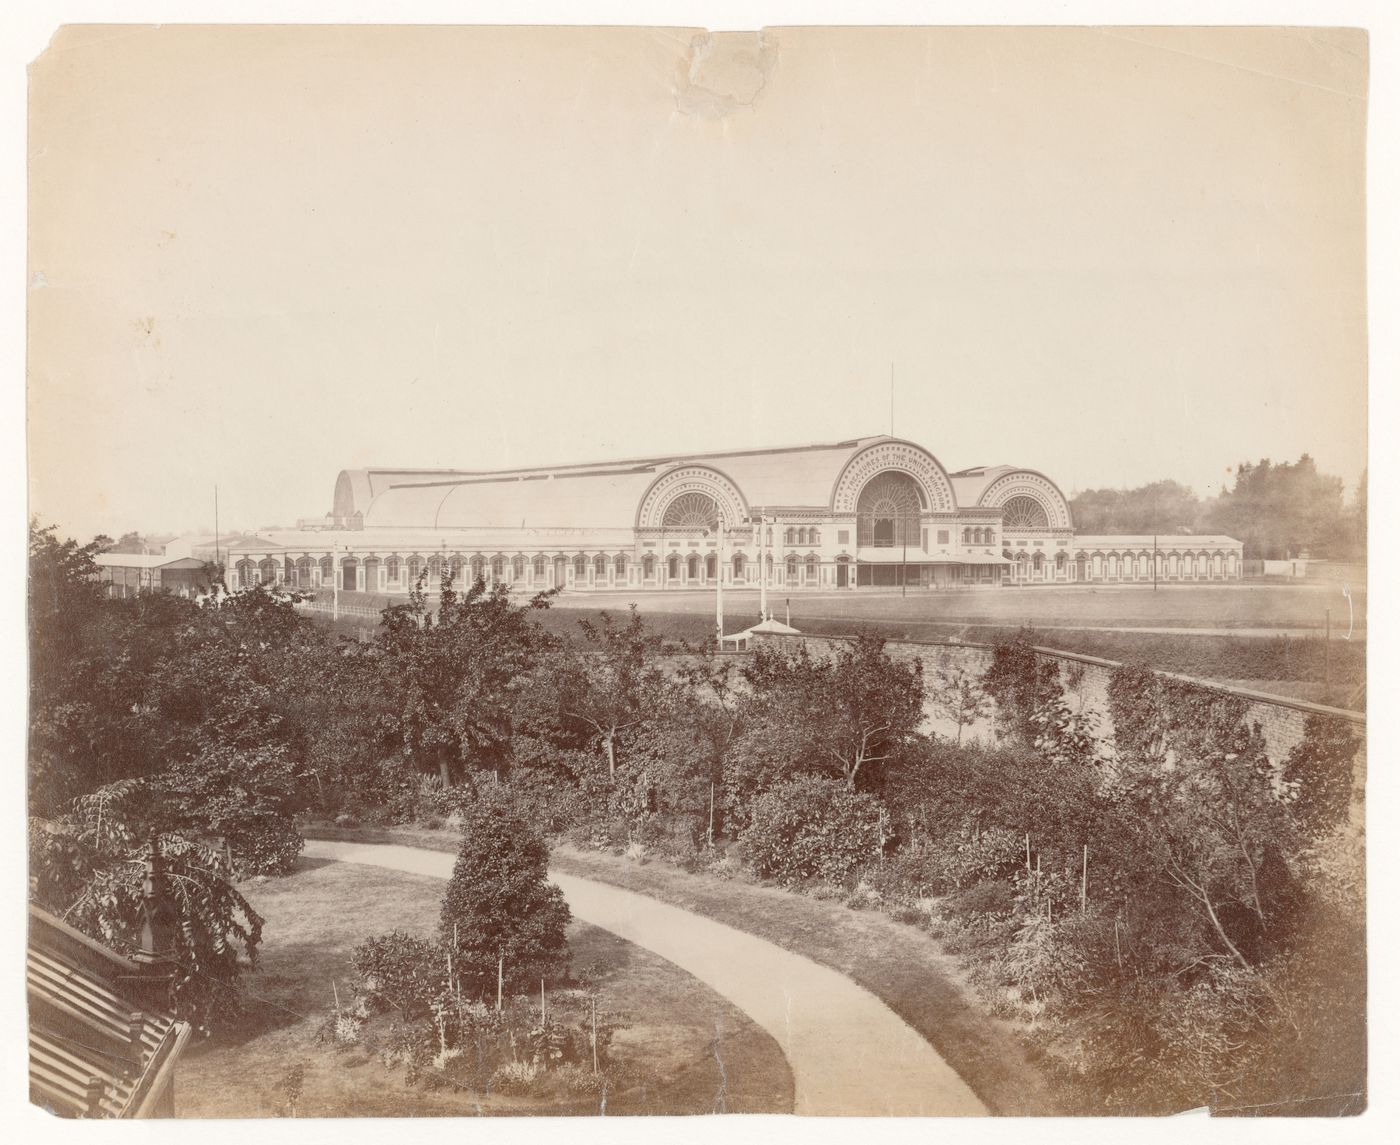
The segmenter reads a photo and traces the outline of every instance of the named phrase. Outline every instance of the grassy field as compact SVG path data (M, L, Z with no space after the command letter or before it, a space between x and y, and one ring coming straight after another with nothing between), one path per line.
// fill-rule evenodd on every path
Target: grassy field
M874 911L861 911L776 888L687 872L660 862L636 863L625 858L558 845L552 852L551 865L565 872L645 894L762 937L840 972L872 992L926 1038L995 1113L1010 1115L1054 1115L1057 1106L1047 1081L1028 1057L1012 1025L989 1016L958 968L924 932ZM445 830L315 829L315 836L365 842L392 842L441 850L455 849L455 838Z
M351 948L369 935L399 928L427 935L436 927L444 881L365 866L302 860L292 875L242 887L267 920L260 969L248 979L249 1011L241 1024L191 1048L181 1062L177 1102L180 1117L263 1117L285 1113L279 1082L297 1064L306 1068L305 1086L298 1117L380 1117L598 1113L594 1103L561 1105L523 1098L414 1087L360 1046L341 1051L317 1041L315 1032L333 1000L332 982L347 999ZM716 1111L717 1099L730 1112L790 1112L792 1105L792 1076L777 1044L738 1010L674 965L599 929L575 921L569 929L570 950L577 966L603 965L601 1008L626 1014L626 1027L615 1035L613 1057L638 1085L609 1097L607 1113L691 1114Z
M1295 585L1225 585L1144 587L1009 588L947 593L865 593L770 595L774 615L809 633L839 635L874 632L888 639L990 643L1014 637L1022 625L1032 625L1039 645L1121 661L1138 661L1158 669L1354 710L1363 708L1366 658L1364 589L1353 592L1350 604L1338 586L1324 583ZM698 645L714 634L714 596L706 592L669 592L638 595L635 601L649 624L667 640ZM550 631L576 638L579 619L595 619L601 610L624 613L633 599L627 594L600 595L560 595L537 619ZM726 593L726 631L734 632L757 619L757 592ZM389 598L343 593L365 604L382 606ZM1332 618L1330 655L1323 650L1326 610ZM373 630L376 620L361 618L341 625L348 634L358 624Z
M1231 629L1323 629L1330 608L1334 637L1365 630L1366 594L1364 587L1352 589L1350 603L1339 585L1327 583L1288 585L1240 583L1184 586L1099 586L1004 588L945 592L917 591L903 597L891 590L783 594L778 588L770 592L768 604L777 618L784 619L790 603L792 623L800 628L820 622L841 621L915 626L941 624L1048 627L1052 625ZM569 626L579 613L595 613L601 609L624 612L634 600L642 612L694 617L694 631L702 638L712 631L715 601L712 591L633 592L562 594L553 598L549 622ZM730 589L725 592L726 629L733 632L758 616L758 591ZM379 607L404 600L402 596L342 592L342 603Z

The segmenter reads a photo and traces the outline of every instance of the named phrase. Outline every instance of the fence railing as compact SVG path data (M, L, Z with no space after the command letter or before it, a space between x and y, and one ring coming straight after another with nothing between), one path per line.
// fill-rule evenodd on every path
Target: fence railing
M383 607L371 605L343 603L336 607L331 601L321 600L308 600L295 603L295 607L300 610L331 615L337 613L341 616L365 617L379 619Z

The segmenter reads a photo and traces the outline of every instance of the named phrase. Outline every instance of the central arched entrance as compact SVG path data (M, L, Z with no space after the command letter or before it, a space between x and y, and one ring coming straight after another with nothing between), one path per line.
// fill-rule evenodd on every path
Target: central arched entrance
M921 547L920 523L923 506L923 495L917 483L907 474L893 470L880 473L871 479L862 490L857 503L857 534L859 547L884 548Z
M857 584L892 587L908 583L910 569L909 558L914 558L913 572L916 583L920 580L923 549L922 516L926 506L923 490L911 475L897 470L885 470L872 477L861 490L856 504L858 549Z

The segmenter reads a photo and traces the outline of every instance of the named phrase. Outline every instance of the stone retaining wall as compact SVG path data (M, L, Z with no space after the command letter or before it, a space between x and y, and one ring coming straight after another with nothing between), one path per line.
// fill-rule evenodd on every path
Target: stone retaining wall
M1365 741L1365 717L1361 714L1289 698L1270 695L1170 673L1161 673L1246 700L1249 705L1248 720L1259 725L1272 760L1279 763L1302 738L1306 719L1311 713L1349 722ZM1057 661L1069 701L1080 709L1096 712L1106 733L1113 733L1108 701L1108 685L1118 662L1059 650L1036 647L1037 655ZM961 670L978 677L992 664L993 646L976 643L903 641L886 641L885 652L898 662L920 662L929 692L936 688L939 670ZM855 638L838 636L763 634L754 634L764 645L792 650L804 645L812 656L829 658ZM925 704L928 724L936 732L950 734L955 726L938 714L931 700ZM964 734L986 734L990 729L989 720L964 730Z

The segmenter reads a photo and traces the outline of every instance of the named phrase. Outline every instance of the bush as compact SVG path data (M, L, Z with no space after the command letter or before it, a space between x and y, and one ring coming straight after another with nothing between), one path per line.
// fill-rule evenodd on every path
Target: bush
M548 850L539 832L505 798L481 798L466 810L462 843L442 906L440 939L453 950L454 972L468 996L482 997L496 994L498 969L503 974L505 991L534 990L543 977L559 978L567 969L568 953L565 928L571 916L560 889L547 881Z
M396 1010L407 1020L427 1014L432 1000L446 988L446 951L433 942L396 930L388 934L367 939L353 949L352 960L362 994L375 1009Z
M975 918L982 916L993 918L1010 917L1016 905L1016 895L1014 887L1005 881L995 880L983 880L947 898L943 904L945 913L963 918Z
M886 833L884 808L872 795L848 791L840 781L819 777L800 777L778 785L755 800L751 822L741 837L741 848L752 869L761 876L791 885L811 879L832 883L847 883L860 865L878 860Z

